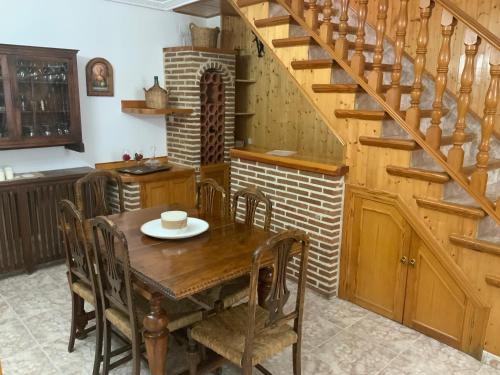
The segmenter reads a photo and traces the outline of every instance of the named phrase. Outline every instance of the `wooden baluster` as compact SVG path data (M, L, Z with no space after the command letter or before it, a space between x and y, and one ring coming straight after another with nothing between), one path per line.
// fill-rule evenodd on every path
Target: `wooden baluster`
M451 167L458 171L462 167L464 159L464 151L462 147L465 141L466 134L465 132L466 126L465 119L469 108L471 91L474 78L475 68L475 59L481 40L477 35L468 28L465 33L465 62L461 77L461 82L460 93L458 98L457 113L457 119L454 132L452 137L453 145L451 149L449 150L447 160Z
M325 0L323 7L323 20L320 27L320 38L324 41L329 44L332 42L333 25L331 21L333 11L332 6L332 0Z
M401 0L397 26L395 48L395 57L391 75L391 86L386 95L386 100L388 104L396 110L400 110L401 92L400 82L402 74L402 57L404 50L406 31L408 23L408 0Z
M417 41L416 56L414 64L414 81L411 93L411 104L407 111L406 118L406 122L415 129L420 129L420 108L419 108L422 91L422 78L426 61L427 48L429 37L429 20L431 16L434 5L434 2L430 0L420 0L420 27Z
M348 26L348 18L349 0L340 0L340 6L339 27L338 38L335 43L335 52L340 55L343 59L347 59L348 53L348 42L347 38Z
M305 13L304 17L307 24L314 32L317 29L318 25L318 11L317 0L309 0L308 3L309 5Z
M489 87L486 95L485 102L484 114L481 125L481 141L478 148L476 168L471 177L471 187L480 194L484 195L486 189L488 177L487 172L487 168L489 159L490 139L492 135L495 122L496 110L498 105L500 93L500 51L494 51L490 57L490 72L491 78Z
M351 60L351 66L354 71L360 76L364 76L365 61L365 57L363 53L365 41L365 26L367 15L367 8L368 0L359 0L358 13L358 22L356 35L355 46L355 50L353 56Z
M368 84L378 92L380 92L382 87L383 80L383 76L382 65L384 48L383 48L386 25L388 2L387 0L379 0L378 6L378 10L376 26L376 40L375 47L373 55L373 68L372 72L368 75Z
M448 71L449 70L451 37L452 37L456 24L456 20L451 13L443 9L441 21L442 41L438 57L437 77L435 83L435 98L432 107L431 122L426 134L426 140L432 148L439 150L441 143L442 130L440 126L442 114L442 102L444 93L446 88Z
M291 0L291 7L292 11L300 17L303 17L304 11L304 0Z
M498 197L496 201L496 212L499 216L500 214L500 197Z

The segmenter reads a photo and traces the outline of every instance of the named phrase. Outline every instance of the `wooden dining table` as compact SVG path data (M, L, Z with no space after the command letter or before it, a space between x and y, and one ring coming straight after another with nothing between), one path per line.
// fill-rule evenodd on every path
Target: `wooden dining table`
M149 237L142 234L139 228L146 222L160 218L161 213L168 210L166 206L162 206L107 216L127 237L131 268L136 278L150 290L150 312L143 320L145 344L151 375L165 375L168 335L168 312L161 308L161 299L168 298L176 300L190 297L198 293L250 272L253 252L270 237L270 233L258 228L251 228L244 224L235 222L228 218L205 217L196 209L186 210L190 217L197 217L209 222L209 229L204 233L191 238L178 240L163 240ZM259 279L259 301L264 299L269 290L273 271L264 267L272 263L271 254L262 259L262 267Z

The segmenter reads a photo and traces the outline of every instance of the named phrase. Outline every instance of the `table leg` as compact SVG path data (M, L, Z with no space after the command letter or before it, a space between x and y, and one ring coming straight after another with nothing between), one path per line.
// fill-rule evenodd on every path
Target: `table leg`
M149 367L152 375L165 375L168 336L169 331L167 330L168 320L166 313L161 307L160 303L163 298L161 294L154 293L150 301L151 312L146 316L144 318L143 324L145 329L144 334L145 343Z
M272 285L273 269L271 268L262 268L259 272L258 296L258 302L260 306L263 306L265 300L269 294L271 290Z

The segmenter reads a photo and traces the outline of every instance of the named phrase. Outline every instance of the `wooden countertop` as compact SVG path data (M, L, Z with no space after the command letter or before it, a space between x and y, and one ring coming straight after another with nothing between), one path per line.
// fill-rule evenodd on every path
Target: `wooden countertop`
M42 180L47 182L49 181L67 178L73 178L76 176L82 176L93 170L89 167L78 167L74 168L62 169L55 170L21 173L15 175L28 175L32 173L33 177L17 178L13 180L5 181L0 181L0 187L8 186L21 185L29 185L37 181Z
M172 163L168 163L167 157L159 157L156 159L165 164L167 163L173 167L168 170L142 175L135 175L124 173L120 173L123 183L137 183L157 181L165 180L171 178L190 175L194 172L194 168L179 165ZM125 162L121 161L105 163L99 163L95 165L96 169L101 169L114 170L127 167L131 167L139 164L133 160ZM144 159L145 162L148 159Z
M346 174L348 170L348 167L335 161L322 158L313 157L297 154L289 156L279 156L267 154L267 152L271 150L261 148L254 146L247 146L242 148L237 148L231 149L230 154L232 158L237 158L265 163L295 169L319 173L332 176L342 176Z

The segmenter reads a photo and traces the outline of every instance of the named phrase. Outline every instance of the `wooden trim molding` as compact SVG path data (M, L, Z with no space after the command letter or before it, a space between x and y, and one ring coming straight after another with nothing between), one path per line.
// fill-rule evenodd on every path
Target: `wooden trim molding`
M485 212L480 208L472 206L463 205L455 203L430 199L423 197L415 196L416 202L418 206L423 208L430 209L442 212L449 214L457 215L474 219L480 219L485 217Z
M500 288L500 277L493 275L486 275L485 278L485 280L487 284L497 288Z
M232 158L237 158L259 162L295 169L323 174L333 176L342 176L346 174L348 170L347 166L325 159L323 160L311 158L305 156L297 155L286 157L271 155L267 154L268 150L252 147L248 147L244 148L237 148L231 149L230 154Z
M225 54L236 55L238 52L235 50L224 49L216 48L198 47L192 46L182 46L178 47L169 47L163 48L163 52L176 52L185 51L204 52L221 54Z

